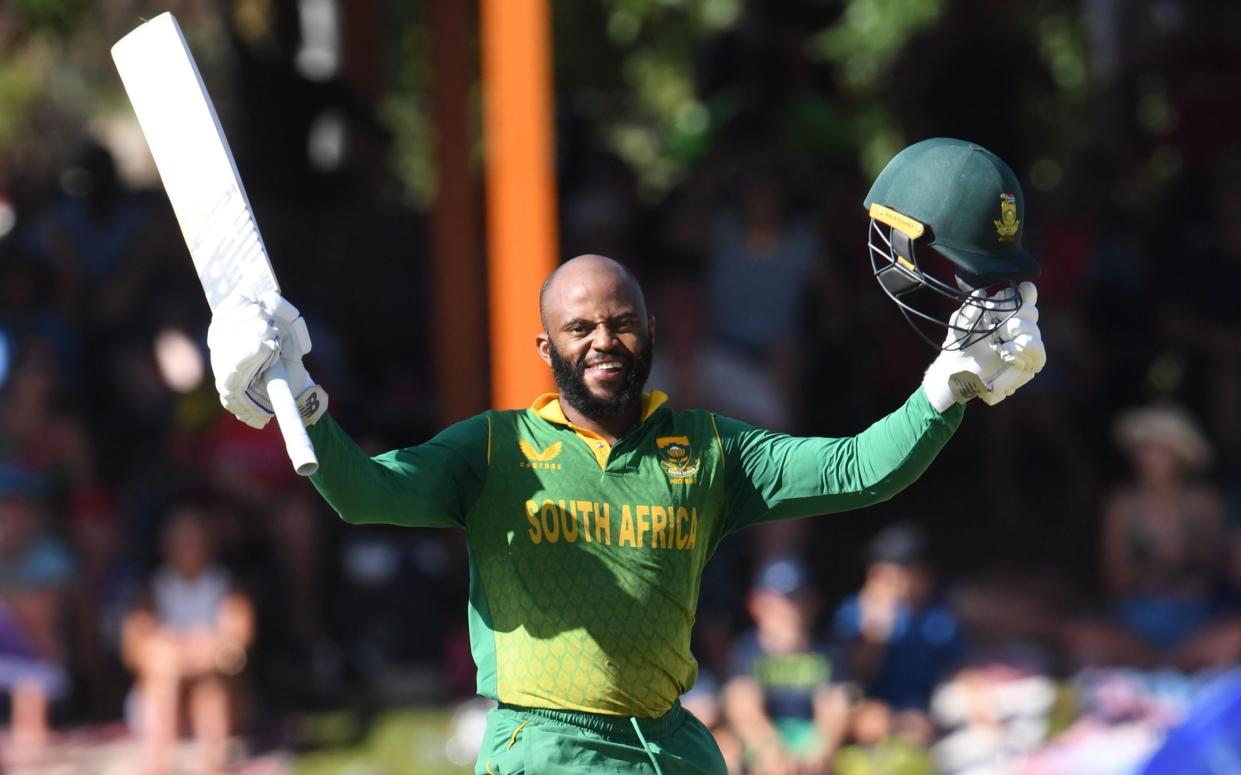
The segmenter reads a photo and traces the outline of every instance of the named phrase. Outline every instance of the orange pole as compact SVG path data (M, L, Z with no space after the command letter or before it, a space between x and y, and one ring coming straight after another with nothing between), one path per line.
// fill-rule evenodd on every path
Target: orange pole
M538 394L554 389L549 369L538 359L534 338L541 329L536 299L542 282L558 263L554 146L554 133L551 114L550 30L547 0L481 0L484 119L488 219L488 286L490 309L492 406L503 409L528 406Z
M471 160L478 134L470 111L470 95L477 73L474 46L475 23L471 6L462 0L432 0L426 5L431 33L432 106L435 128L436 197L431 214L431 277L433 289L434 341L434 370L438 410L437 425L447 425L486 409L490 402L486 346L486 307L478 177Z

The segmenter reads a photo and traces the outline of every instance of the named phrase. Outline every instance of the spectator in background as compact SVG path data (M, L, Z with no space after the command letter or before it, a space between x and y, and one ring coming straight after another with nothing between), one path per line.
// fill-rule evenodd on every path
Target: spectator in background
M56 273L56 303L61 312L78 323L113 326L135 315L142 306L140 299L152 275L152 254L142 242L152 240L150 207L140 198L123 187L113 155L104 145L87 138L59 175L60 194L51 204L40 224L40 250Z
M715 412L742 412L731 416L778 431L792 432L797 420L803 374L802 353L807 302L821 278L822 248L815 223L793 206L785 177L774 161L760 158L745 166L730 202L713 216L705 278L707 304L711 317L709 342L704 375L716 385L716 392L733 399L708 403ZM756 561L760 562L796 551L806 542L811 526L806 520L767 523L755 532ZM747 397L739 408L737 396Z
M332 539L324 533L331 527L318 512L321 507L313 498L313 493L303 489L291 489L274 501L260 523L267 532L263 554L269 561L249 579L253 592L253 603L258 613L257 625L263 636L261 649L257 649L252 664L264 680L262 687L275 701L291 703L295 707L324 699L339 689L341 668L338 644L334 641L329 625L329 609L336 590L341 586L328 577Z
M169 769L183 714L187 716L201 752L200 769L205 772L220 772L226 764L228 734L235 721L236 677L246 665L247 652L254 635L253 612L249 599L234 587L227 572L215 562L203 509L185 505L170 512L163 537L164 563L151 579L149 599L125 619L122 654L136 677L132 718L144 743L147 766L153 772L165 772Z
M75 573L67 547L47 530L40 498L43 482L35 472L12 466L0 466L0 688L10 695L11 762L40 754L49 739L49 702L62 697L67 689L58 632L62 610L63 593Z
M13 366L0 401L0 460L44 472L49 479L45 484L52 489L65 489L92 483L96 475L94 453L86 427L77 416L60 405L62 385L58 382L53 343L38 335L32 335L17 342ZM63 492L47 492L48 496L60 496Z
M784 409L770 426L775 430L789 431L792 424L800 375L799 351L796 344L811 286L818 276L822 256L817 234L812 224L792 211L781 177L772 164L757 163L741 181L732 206L719 212L712 223L706 279L707 299L712 318L712 342L734 361L738 371L757 382L776 380L768 388Z
M48 342L60 384L81 384L77 370L80 334L54 305L51 296L54 289L55 272L30 245L11 237L0 240L0 333L6 353L0 365L0 385L8 369L8 351L16 341L35 339Z
M1055 681L1059 636L1066 613L1078 607L1080 594L1059 569L1037 570L1004 563L969 579L954 579L951 604L969 643L969 653L962 668L939 683L932 698L931 713L938 739L930 749L939 775L977 775L984 772L1023 772L1016 767L1017 760L1041 746L1069 711L1066 694Z
M1241 278L1241 149L1236 146L1221 151L1200 193L1193 192L1194 218L1182 239L1184 265L1195 267L1193 272L1175 273L1168 278L1170 295L1165 313L1161 317L1169 343L1176 346L1185 360L1197 393L1206 403L1215 439L1219 442L1222 461L1234 471L1241 462L1241 403L1236 400L1241 387L1241 309L1230 291Z
M1039 749L1013 763L1011 769L1026 775L1054 775L1086 773L1090 775L1128 775L1132 773L1152 774L1145 765L1171 729L1180 727L1196 697L1203 697L1211 691L1209 682L1202 684L1172 671L1149 673L1124 669L1103 668L1082 671L1069 683L1076 712L1068 726ZM1236 772L1232 753L1223 745L1202 745L1199 750L1212 750L1215 767L1199 768L1192 762L1182 760L1174 771L1178 773ZM1197 722L1187 725L1197 733L1207 732L1205 725ZM1217 695L1211 703L1219 710L1225 705Z
M1214 597L1224 581L1223 567L1227 546L1222 498L1216 488L1200 478L1211 457L1210 445L1190 415L1174 405L1153 405L1130 410L1119 417L1115 426L1115 439L1132 463L1132 480L1116 486L1105 502L1101 560L1112 621L1079 624L1070 629L1070 643L1078 663L1089 665L1107 661L1148 668L1172 661L1189 670L1226 665L1241 656L1241 638L1237 626L1218 618Z
M932 700L932 713L941 737L931 749L938 773L942 775L969 775L984 772L1011 772L1017 759L1036 750L1051 733L1058 689L1051 677L1030 664L1015 660L990 659L974 662L939 685Z
M805 568L798 560L782 556L761 567L747 601L756 628L742 635L734 647L731 676L722 693L724 714L745 745L746 758L754 775L783 775L825 772L841 741L848 715L846 691L841 684L840 661L827 645L816 641L813 635L818 601Z
M714 674L707 667L700 670L696 683L681 699L684 708L696 717L709 730L719 746L728 770L729 775L739 775L745 772L745 753L741 740L725 719L721 703L720 688Z
M132 555L133 548L123 534L123 515L113 493L102 486L76 490L69 504L67 534L73 548L78 570L67 600L70 624L71 666L82 690L82 697L75 697L75 704L89 719L100 721L116 719L119 715L129 683L120 658L121 631L125 615L133 603L134 594L144 584L145 572Z
M922 744L928 743L932 730L925 714L935 685L962 661L965 653L964 639L955 613L937 599L935 573L930 563L923 531L911 523L897 523L880 532L867 547L868 565L863 586L857 594L845 600L835 613L833 627L836 638L845 645L850 672L864 688L867 696L887 703L896 713L894 723L901 733Z
M1189 414L1174 406L1149 406L1127 412L1118 418L1115 428L1116 440L1131 462L1133 479L1113 489L1105 503L1102 565L1108 590L1122 625L1158 649L1168 649L1181 642L1210 619L1211 597L1221 569L1224 524L1221 497L1214 487L1198 478L1212 458L1209 444Z
M831 772L835 775L931 775L934 771L932 760L922 747L900 736L896 731L892 709L883 701L868 699L861 702L850 716L846 742L833 759Z

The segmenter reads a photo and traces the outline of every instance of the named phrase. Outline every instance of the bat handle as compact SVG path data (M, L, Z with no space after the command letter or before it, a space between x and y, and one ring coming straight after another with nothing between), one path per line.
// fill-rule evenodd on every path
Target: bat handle
M297 474L304 476L310 476L316 472L319 464L311 441L307 433L288 383L287 373L283 364L278 360L266 371L266 388L290 458Z

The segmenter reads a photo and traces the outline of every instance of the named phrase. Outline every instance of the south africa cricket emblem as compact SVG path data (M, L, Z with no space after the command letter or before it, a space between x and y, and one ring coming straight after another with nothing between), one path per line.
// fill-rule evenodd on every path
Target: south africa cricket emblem
M1000 193L1000 219L994 221L999 241L1012 241L1016 236L1019 228L1020 222L1017 216L1017 208L1014 194Z
M667 436L657 437L656 441L659 464L666 474L670 482L676 484L694 484L701 465L701 460L694 452L687 436Z

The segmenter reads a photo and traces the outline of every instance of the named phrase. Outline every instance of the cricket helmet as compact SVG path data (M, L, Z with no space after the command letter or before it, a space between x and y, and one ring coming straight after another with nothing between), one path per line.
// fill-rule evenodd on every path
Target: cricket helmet
M952 138L935 138L912 144L892 158L875 180L864 202L870 216L869 251L875 278L918 334L936 349L960 350L990 335L1022 306L1016 284L1039 275L1039 263L1021 246L1026 209L1021 187L1013 171L993 153L975 144ZM964 306L965 315L952 312Z

